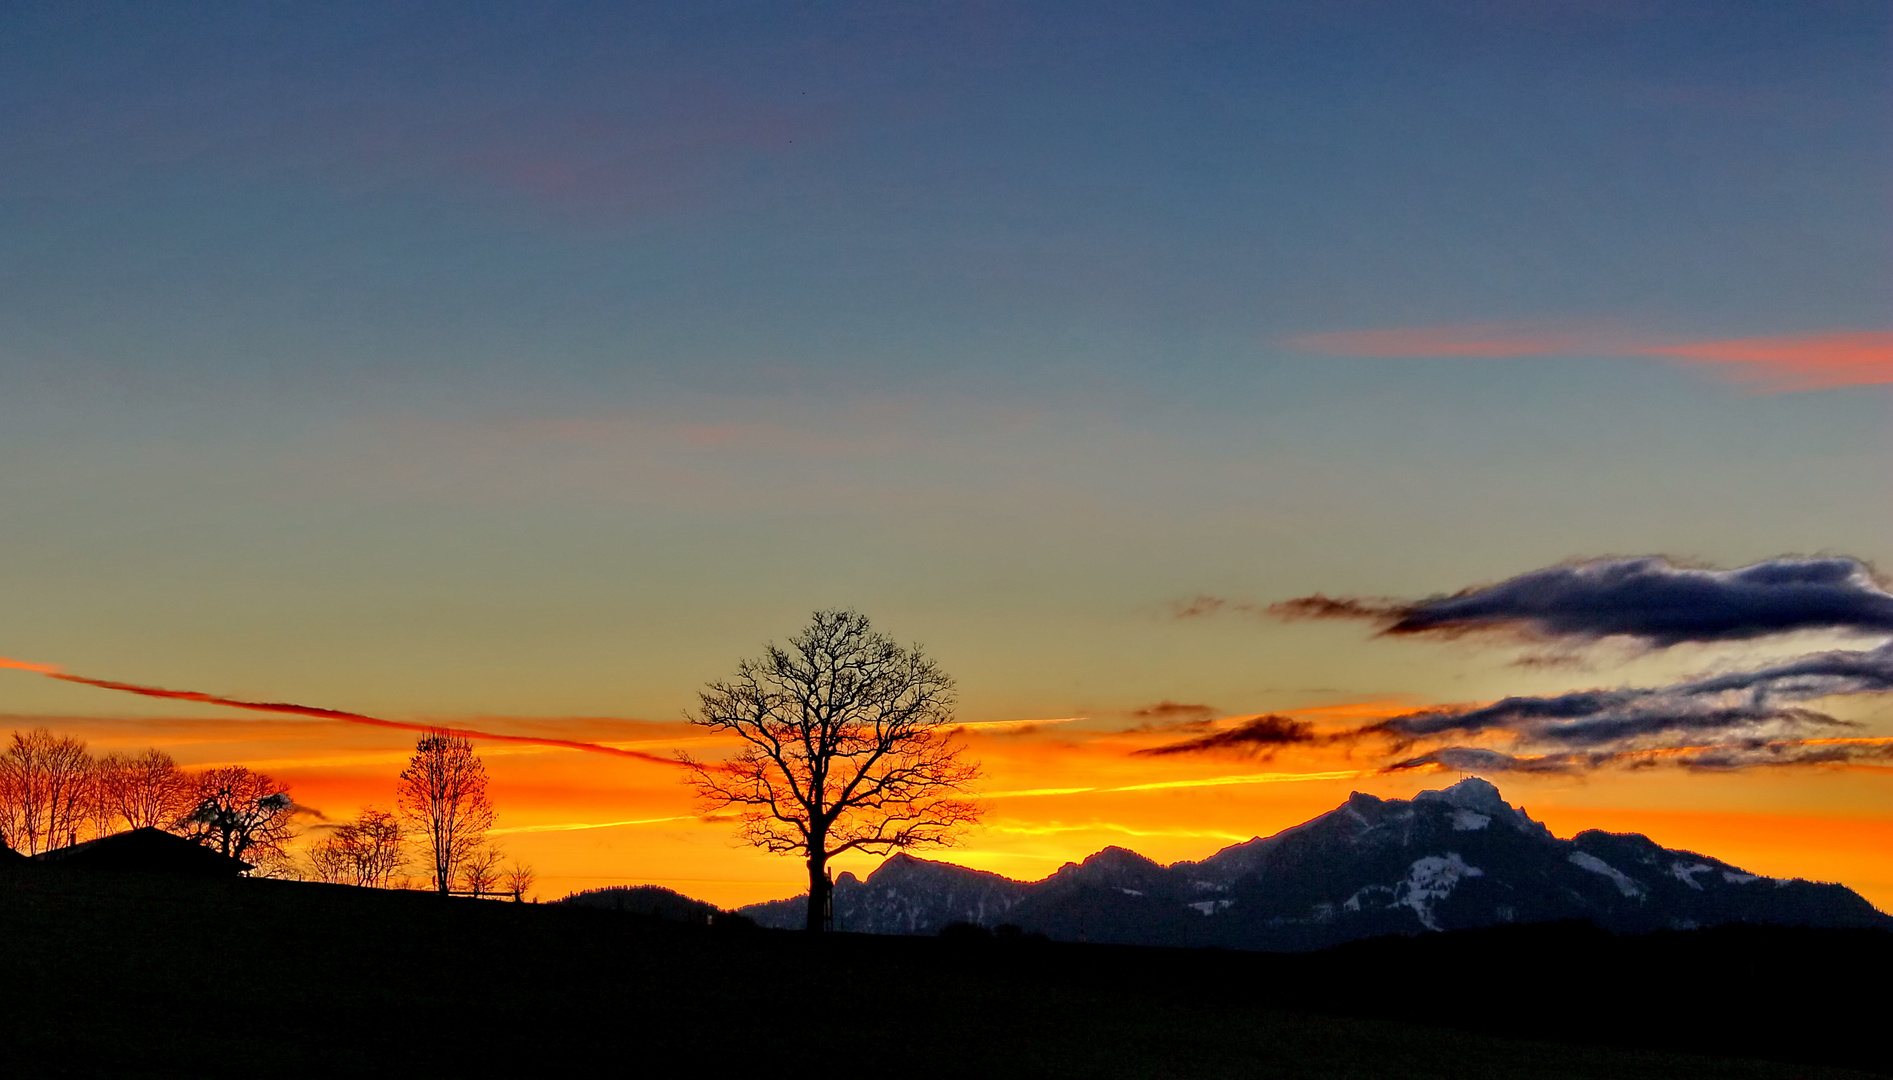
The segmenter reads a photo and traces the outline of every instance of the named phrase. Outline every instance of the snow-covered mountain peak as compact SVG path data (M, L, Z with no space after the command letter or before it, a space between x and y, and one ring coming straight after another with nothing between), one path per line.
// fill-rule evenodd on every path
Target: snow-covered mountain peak
M1467 831L1483 829L1493 820L1507 824L1520 833L1549 842L1554 838L1545 826L1529 817L1525 811L1506 802L1498 788L1489 781L1476 777L1469 777L1442 789L1428 790L1417 793L1409 804L1418 807L1433 807L1447 810L1454 830Z
M1417 803L1442 802L1452 807L1496 816L1501 815L1509 816L1515 810L1505 800L1497 787L1488 781L1477 777L1468 777L1444 789L1423 791L1415 795L1413 801Z
M1111 846L1034 883L903 854L890 858L863 881L845 873L836 881L835 926L858 932L928 934L956 921L996 927L1007 923L1063 940L1304 950L1377 935L1580 918L1624 933L1739 922L1878 927L1893 923L1844 886L1761 878L1703 854L1665 848L1645 836L1587 830L1565 841L1512 805L1486 780L1469 779L1404 800L1357 793L1333 810L1264 838L1233 845L1199 862L1181 862L1166 868L1131 850ZM801 926L806 917L804 901L786 900L744 909L764 925Z

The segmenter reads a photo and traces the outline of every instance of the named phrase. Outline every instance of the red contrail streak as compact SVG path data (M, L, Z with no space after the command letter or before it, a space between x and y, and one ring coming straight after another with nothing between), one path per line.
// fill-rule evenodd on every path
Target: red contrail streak
M554 738L500 734L433 724L421 724L388 720L351 712L290 703L244 701L196 691L174 690L72 675L53 665L37 664L0 657L0 667L29 671L63 681L151 697L195 702L260 712L296 715L412 731L440 731L467 738L558 747L624 757L673 766L682 764L671 758L589 742Z

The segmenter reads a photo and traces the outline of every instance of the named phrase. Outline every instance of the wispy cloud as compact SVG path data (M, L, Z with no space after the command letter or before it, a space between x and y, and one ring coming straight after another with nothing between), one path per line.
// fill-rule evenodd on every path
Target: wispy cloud
M1054 796L1086 793L1101 790L1091 786L1069 786L1065 787L1050 787L994 791L981 793L979 797L988 799Z
M1086 717L1060 717L1054 718L964 722L953 725L953 730L998 734L1017 733L1027 733L1047 725L1065 724L1084 720Z
M302 459L300 481L346 491L397 491L411 498L625 498L698 508L810 505L810 500L839 500L887 506L929 505L958 496L960 475L988 476L1027 447L1042 447L1068 427L1076 440L1101 438L1095 425L1013 404L994 405L961 397L841 396L817 400L789 393L772 399L707 396L680 392L666 395L662 405L561 414L455 416L395 414L358 422L341 444ZM902 462L914 464L933 479L917 488Z
M1381 624L1381 634L1453 637L1476 632L1499 632L1539 639L1586 641L1621 636L1658 649L1687 642L1739 641L1809 630L1893 635L1893 598L1867 564L1853 558L1784 556L1729 570L1685 566L1662 556L1590 560L1532 570L1497 583L1416 601L1328 597L1319 593L1271 605L1270 613L1285 619L1359 619Z
M1843 765L1882 767L1893 765L1893 737L1854 738L1747 740L1691 746L1579 753L1512 754L1485 748L1445 747L1392 763L1382 771L1444 770L1481 773L1519 772L1532 773L1569 773L1609 767L1645 768L1666 765L1698 771L1728 771L1770 766Z
M1566 355L1642 357L1709 366L1718 373L1764 390L1781 392L1893 383L1893 331L1846 329L1811 334L1705 340L1658 339L1615 331L1531 323L1483 323L1305 334L1286 340L1290 348L1329 355L1377 358L1455 357L1481 359Z
M1737 339L1645 346L1636 351L1644 355L1676 359L1691 363L1713 365L1737 379L1777 391L1798 391L1893 382L1893 331L1850 331L1811 335Z
M1443 326L1398 328L1305 334L1290 338L1284 343L1293 349L1330 355L1376 358L1432 357L1493 358L1575 354L1600 348L1600 335L1582 330L1549 328L1541 324L1493 322Z
M1214 596L1206 594L1199 594L1170 604L1170 614L1177 619L1199 618L1217 615L1225 612L1251 614L1262 614L1266 612L1266 606L1247 601Z
M18 670L58 677L62 676L62 669L54 665L33 663L0 656L0 669Z
M1287 783L1355 778L1370 774L1373 770L1349 769L1303 772L1267 772L1150 782L1125 785L1025 789L982 793L981 797L991 799L1054 796L1093 793L1124 793L1236 785Z
M698 820L695 815L677 815L673 816L593 823L569 823L520 826L487 830L489 835L578 831L662 823Z
M1847 682L1813 678L1801 683L1784 669L1814 665L1800 663L1661 687L1580 691L1545 697L1516 697L1480 707L1425 710L1363 728L1357 738L1386 737L1391 751L1386 773L1426 768L1482 773L1507 772L1575 773L1610 768L1681 768L1696 771L1729 771L1759 767L1893 764L1893 737L1840 734L1859 725L1793 702L1826 695L1893 690L1893 678ZM1834 653L1811 659L1846 660L1850 654ZM1455 740L1470 740L1494 745L1465 745Z
M1038 823L990 822L983 825L987 831L1026 836L1051 836L1074 833L1109 832L1138 837L1207 838L1239 842L1251 838L1249 834L1224 830L1180 828L1157 828L1141 827L1093 820L1085 823L1068 823L1057 821Z
M286 702L261 702L236 699L198 691L179 690L72 675L56 665L37 664L0 657L0 668L29 671L62 681L148 697L192 702L279 715L290 715L411 731L445 731L451 734L482 740L560 748L618 756L672 766L681 766L676 759L594 742L550 737L503 734L462 727L389 720L358 713Z
M1620 749L1628 740L1692 734L1720 739L1735 736L1758 741L1805 735L1816 729L1852 726L1846 722L1808 708L1803 703L1829 697L1893 691L1893 643L1869 651L1835 650L1804 656L1759 669L1721 673L1659 687L1630 687L1582 690L1559 695L1512 697L1480 707L1429 709L1387 719L1362 730L1403 741L1504 731L1527 744L1577 749Z
M1129 792L1237 785L1288 783L1356 778L1368 774L1367 770L1347 769L1304 772L1275 772L1240 774L1216 777L1153 782L1100 789L1113 792Z
M1133 710L1130 715L1147 723L1159 727L1206 722L1217 717L1217 710L1207 704L1174 702L1166 699L1155 704Z
M1319 741L1312 724L1280 714L1269 714L1242 720L1231 727L1208 731L1177 741L1133 751L1137 756L1163 756L1210 753L1233 753L1267 758L1286 747Z
M1426 767L1481 771L1567 772L1611 766L1710 769L1875 762L1889 758L1888 739L1841 736L1857 725L1816 708L1822 699L1893 691L1893 598L1867 564L1852 558L1784 556L1729 570L1686 566L1664 557L1592 560L1539 569L1490 585L1414 602L1309 596L1275 605L1269 610L1285 618L1349 618L1378 623L1382 635L1454 637L1477 632L1580 646L1607 639L1630 640L1646 649L1746 641L1802 631L1853 632L1886 641L1875 648L1812 653L1756 668L1710 673L1666 685L1606 687L1410 711L1364 724L1329 738L1388 741L1392 772Z

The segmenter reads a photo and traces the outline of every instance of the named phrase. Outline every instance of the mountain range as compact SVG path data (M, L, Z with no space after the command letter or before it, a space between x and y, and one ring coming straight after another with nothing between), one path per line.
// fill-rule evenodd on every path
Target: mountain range
M1200 861L1162 865L1130 850L1110 846L1035 883L898 853L862 880L846 872L835 882L835 928L865 933L929 935L957 922L987 927L1013 926L1058 940L1291 951L1316 949L1366 937L1573 919L1625 933L1741 922L1804 926L1893 928L1893 920L1843 885L1762 877L1705 855L1662 847L1645 836L1589 830L1564 840L1505 800L1492 783L1473 777L1402 801L1355 792L1337 809L1271 836L1232 845ZM800 927L806 896L744 907L740 912L765 926Z

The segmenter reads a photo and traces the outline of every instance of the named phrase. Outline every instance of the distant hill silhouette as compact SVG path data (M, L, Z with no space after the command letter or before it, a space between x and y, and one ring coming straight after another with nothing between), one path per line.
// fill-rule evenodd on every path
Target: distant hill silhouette
M835 1072L837 1048L908 1078L1323 1077L1357 1080L1699 1080L1859 1080L1822 1065L1889 1072L1883 1029L1887 995L1873 975L1893 965L1893 931L1743 926L1619 935L1577 921L1375 938L1320 952L1284 953L1057 943L1022 934L922 936L740 932L569 904L493 903L426 892L259 879L84 871L54 863L0 863L0 1073L8 1077L251 1077L573 1075L674 1059L711 1075L793 1076ZM803 1007L807 996L839 987L836 1008Z
M551 903L566 906L593 908L658 918L674 922L704 925L736 921L749 922L746 917L733 915L714 905L659 886L641 885L637 886L617 886L574 892Z
M950 924L1014 925L1058 940L1276 950L1310 950L1377 936L1578 919L1615 931L1640 932L1745 923L1820 927L1893 928L1893 920L1845 886L1763 877L1697 853L1663 848L1643 835L1585 831L1566 841L1507 802L1490 782L1475 778L1400 801L1355 792L1341 807L1280 833L1226 848L1203 860L1164 866L1126 849L1110 847L1031 884L945 863L896 854L863 881L843 873L833 897L838 928L884 934L934 934ZM803 900L795 898L740 909L764 926L799 927Z
M143 827L72 845L43 852L31 857L32 861L77 869L182 874L197 876L236 877L254 868L250 863L224 855L189 839L153 827Z

